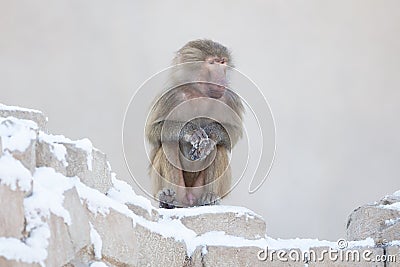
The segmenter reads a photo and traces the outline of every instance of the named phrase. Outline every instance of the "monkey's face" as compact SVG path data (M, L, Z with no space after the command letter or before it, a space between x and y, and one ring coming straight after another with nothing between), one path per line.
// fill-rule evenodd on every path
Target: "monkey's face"
M224 95L226 88L228 84L226 72L227 68L227 59L223 57L218 57L215 56L211 57L207 57L203 64L202 69L200 75L203 80L208 82L202 83L200 87L201 92L205 95L209 97L217 99L222 97Z

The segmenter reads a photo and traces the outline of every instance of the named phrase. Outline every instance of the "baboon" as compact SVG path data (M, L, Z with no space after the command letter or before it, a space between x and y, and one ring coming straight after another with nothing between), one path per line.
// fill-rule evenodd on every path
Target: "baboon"
M161 96L156 99L148 117L145 130L147 138L152 147L150 158L151 162L149 172L153 182L154 195L158 198L160 207L165 208L198 206L218 204L220 199L229 191L231 186L230 153L232 148L242 136L242 120L244 109L241 99L238 95L228 88L228 71L233 66L230 52L225 46L210 40L202 39L189 42L180 49L173 60L172 72L169 77L168 86Z

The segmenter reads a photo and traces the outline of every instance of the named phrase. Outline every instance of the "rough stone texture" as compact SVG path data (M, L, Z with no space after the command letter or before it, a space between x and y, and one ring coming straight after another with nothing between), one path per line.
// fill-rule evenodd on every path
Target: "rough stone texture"
M38 126L39 130L46 131L47 123L47 119L44 115L43 113L39 112L32 111L18 110L19 109L14 110L2 109L1 105L0 108L0 117L1 117L5 118L10 116L15 117L20 119L31 120L35 122Z
M245 214L242 216L238 216L236 213L230 212L226 213L216 214L207 213L195 216L187 216L182 218L181 221L186 227L193 230L199 235L212 231L223 231L227 234L246 238L247 239L258 239L265 236L264 235L266 232L266 223L260 218L249 214Z
M90 230L89 219L87 213L85 209L81 204L78 194L75 188L73 188L64 193L65 198L63 206L68 210L71 218L71 225L68 225L68 232L72 243L74 254L76 254L83 249L91 245L90 234Z
M18 187L14 192L10 187L6 185L0 184L0 237L10 237L21 238L24 227L24 221L25 219L23 202L25 194L25 192L18 189ZM1 176L0 179L1 182Z
M0 257L0 266L3 267L42 267L39 264L35 263L26 263L19 261L12 260L8 260L1 256Z
M319 266L326 267L344 267L361 266L366 267L370 266L379 267L385 267L384 262L377 262L375 257L382 257L384 254L384 250L381 248L367 248L369 247L361 248L351 248L342 250L334 249L332 250L336 252L330 257L328 253L324 251L329 251L329 247L320 247L316 248L311 248L310 250L315 252L316 257L315 260L311 260L308 264L309 267ZM323 254L323 261L320 260Z
M68 232L68 227L63 218L58 217L52 214L51 215L48 221L51 233L51 235L49 239L48 254L47 258L45 262L46 266L62 266L67 263L74 259L74 250L71 238Z
M180 267L185 265L186 259L186 248L184 244L175 240L172 238L166 238L156 233L152 232L145 228L137 224L135 230L137 237L137 251L135 257L134 266L161 266Z
M112 209L110 209L110 213L105 216L98 214L96 215L87 210L87 212L94 228L102 238L102 254L105 259L118 266L125 264L130 266L135 264L135 257L132 253L136 251L137 245L137 240L136 231L134 231L133 223L132 219L127 217L124 215L119 213Z
M15 158L20 161L25 167L33 173L35 169L36 165L36 160L35 149L36 143L36 139L35 137L32 141L31 139L29 146L23 151L15 150L11 150L8 148L4 147L4 150L12 154L14 158ZM16 124L14 121L6 119L0 123L7 128L11 128ZM38 131L39 130L31 128L28 130L32 131L37 137ZM2 151L3 147L1 150Z
M22 152L15 150L17 151L10 151L14 158L18 160L33 174L35 170L36 164L36 148L35 150L36 144L36 140L32 140L31 143L27 149L26 147L26 150Z
M87 157L91 157L82 149L77 147L73 144L64 143L64 144L67 149L67 154L66 159L68 163L67 169L67 176L71 177L76 176L80 177L81 181L88 186L93 188L105 194L112 186L111 177L111 171L108 166L106 155L98 150L94 149L92 151L92 170L89 170L88 161Z
M77 253L75 254L75 258L68 263L69 264L64 265L64 267L86 267L90 265L90 264L93 260L95 258L92 245L91 245L82 249Z
M203 248L202 246L198 246L191 256L192 257L186 257L184 266L187 267L204 267L203 262L203 257L202 252Z
M304 262L297 262L293 261L288 258L287 257L288 261L281 261L277 259L273 258L273 260L267 259L264 261L258 259L258 254L261 249L257 247L237 247L211 246L207 246L207 253L203 255L202 260L202 266L206 267L219 266L223 267L238 266L268 266L273 267L278 266L297 267L304 267ZM289 253L288 250L281 250L287 253Z
M159 216L158 212L154 209L151 212L151 214L145 209L144 208L139 206L132 203L126 203L127 207L131 210L136 214L146 219L147 220L152 221L154 222L158 220Z
M400 246L398 245L394 246L389 246L385 248L386 264L386 266L384 267L396 267L400 266Z
M67 169L63 162L57 159L57 158L52 151L52 150L54 146L52 143L47 142L43 140L39 140L36 144L36 167L49 167L54 169L58 172L64 174L62 175L67 175ZM58 145L62 145L64 144L60 144Z
M368 237L372 237L376 243L381 243L385 241L383 240L389 241L396 240L400 240L400 211L390 209L386 209L379 207L377 203L376 205L367 205L359 208L354 211L349 217L347 225L347 240L362 240ZM391 225L386 223L388 220L392 220L397 221Z

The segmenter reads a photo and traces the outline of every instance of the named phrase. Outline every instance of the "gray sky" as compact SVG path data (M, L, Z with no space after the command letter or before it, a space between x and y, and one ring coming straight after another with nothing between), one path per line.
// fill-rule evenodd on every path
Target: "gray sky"
M0 0L0 103L41 109L49 118L49 132L62 134L75 139L87 137L100 149L106 153L118 177L133 183L126 168L122 152L122 121L125 110L133 93L149 77L169 65L175 51L189 40L200 38L209 38L219 41L232 49L237 67L257 84L269 101L276 122L277 142L276 160L269 177L261 189L253 195L246 194L248 183L241 183L224 203L245 206L262 215L267 222L267 232L270 236L283 238L304 237L335 240L344 236L347 217L358 206L373 201L400 188L400 127L399 123L400 105L400 30L399 1L234 1L148 1L144 2L134 1L71 0L11 1ZM143 109L149 108L143 102Z

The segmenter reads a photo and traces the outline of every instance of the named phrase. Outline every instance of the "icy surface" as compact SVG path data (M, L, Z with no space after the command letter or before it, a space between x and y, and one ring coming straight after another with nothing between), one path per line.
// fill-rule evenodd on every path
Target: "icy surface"
M0 184L4 184L9 186L12 190L16 190L17 186L24 191L28 191L31 189L31 185L32 177L30 171L23 166L21 162L15 159L12 155L6 152L0 159Z
M37 125L34 121L19 119L12 117L8 117L6 118L0 118L0 133L2 145L2 150L4 151L7 149L11 151L16 151L24 152L28 148L32 141L32 140L36 139L36 135Z

